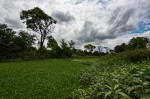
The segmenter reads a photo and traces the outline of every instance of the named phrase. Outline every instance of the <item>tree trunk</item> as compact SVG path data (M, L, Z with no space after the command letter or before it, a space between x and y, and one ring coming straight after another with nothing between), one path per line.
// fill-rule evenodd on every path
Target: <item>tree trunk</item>
M41 34L40 46L40 48L38 49L42 50L43 48L44 41L43 40L43 36Z

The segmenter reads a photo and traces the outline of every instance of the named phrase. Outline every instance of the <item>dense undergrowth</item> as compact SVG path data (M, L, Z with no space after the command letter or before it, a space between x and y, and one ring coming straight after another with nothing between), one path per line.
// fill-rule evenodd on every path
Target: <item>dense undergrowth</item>
M120 53L118 53L118 56L122 59L128 62L133 63L138 63L144 61L149 61L150 59L150 49L135 49L137 50L132 50L128 51L130 50Z
M117 55L109 55L107 56L106 56L97 61L96 61L91 64L91 62L87 62L88 67L80 72L79 77L79 79L80 87L73 92L73 96L74 98L87 99L122 99L120 98L131 99L129 98L137 99L141 98L142 99L148 99L150 96L150 62L148 61L142 61L139 63L131 63L128 61L120 59Z

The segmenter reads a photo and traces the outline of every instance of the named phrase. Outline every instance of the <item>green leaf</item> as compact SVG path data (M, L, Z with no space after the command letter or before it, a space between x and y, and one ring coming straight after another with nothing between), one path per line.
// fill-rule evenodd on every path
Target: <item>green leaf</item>
M127 93L119 92L120 95L128 99L131 99L131 97L126 94Z
M113 89L109 86L107 85L106 85L104 86L106 87L111 90Z
M115 85L114 88L115 91L119 86L120 85Z
M107 98L107 96L111 95L112 91L109 91L105 93L105 99Z
M119 80L117 79L113 79L113 81L116 81L114 82L119 83Z
M128 94L132 91L136 89L141 87L141 85L138 85L134 86L127 88Z
M117 93L118 93L122 90L120 89L119 89L114 92Z
M150 89L146 89L146 93L150 93Z
M146 86L150 83L148 82L144 82L143 85Z

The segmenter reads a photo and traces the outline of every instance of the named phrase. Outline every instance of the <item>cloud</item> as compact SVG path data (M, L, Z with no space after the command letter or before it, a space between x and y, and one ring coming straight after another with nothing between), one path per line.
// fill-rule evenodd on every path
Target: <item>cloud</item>
M149 24L149 20L150 18L146 18L150 15L150 0L43 0L45 1L39 0L25 0L27 1L19 0L3 0L0 4L0 22L8 24L10 26L15 29L25 29L19 17L20 13L20 11L25 10L31 9L37 6L41 8L45 12L49 15L55 18L58 22L56 25L55 31L52 34L58 42L62 39L64 39L67 41L72 40L76 41L77 45L80 46L87 43L94 43L97 45L102 45L107 46L112 48L114 46L121 43L122 42L126 42L131 38L138 35L139 36L144 35L148 36L149 32L148 32L144 31L140 34L137 31L133 34L129 34L132 32L136 30L139 30L139 23L142 22L146 24L145 28L147 28L147 31L150 26Z
M57 19L57 20L59 23L66 22L67 23L71 21L75 21L75 19L71 14L70 16L70 12L65 12L67 13L59 11L56 11L52 13L52 16Z
M19 19L12 19L8 17L7 18L6 16L5 21L9 26L10 27L16 29L20 29L24 28L24 26Z

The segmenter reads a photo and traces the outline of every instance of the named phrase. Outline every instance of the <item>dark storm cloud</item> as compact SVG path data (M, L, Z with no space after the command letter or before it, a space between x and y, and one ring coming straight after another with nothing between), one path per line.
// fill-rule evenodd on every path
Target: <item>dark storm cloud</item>
M75 20L74 16L70 15L70 13L68 12L65 13L60 11L54 11L56 12L52 13L52 17L53 15L54 19L55 17L58 22L59 23L63 23L63 22L67 23L71 21L74 21Z

